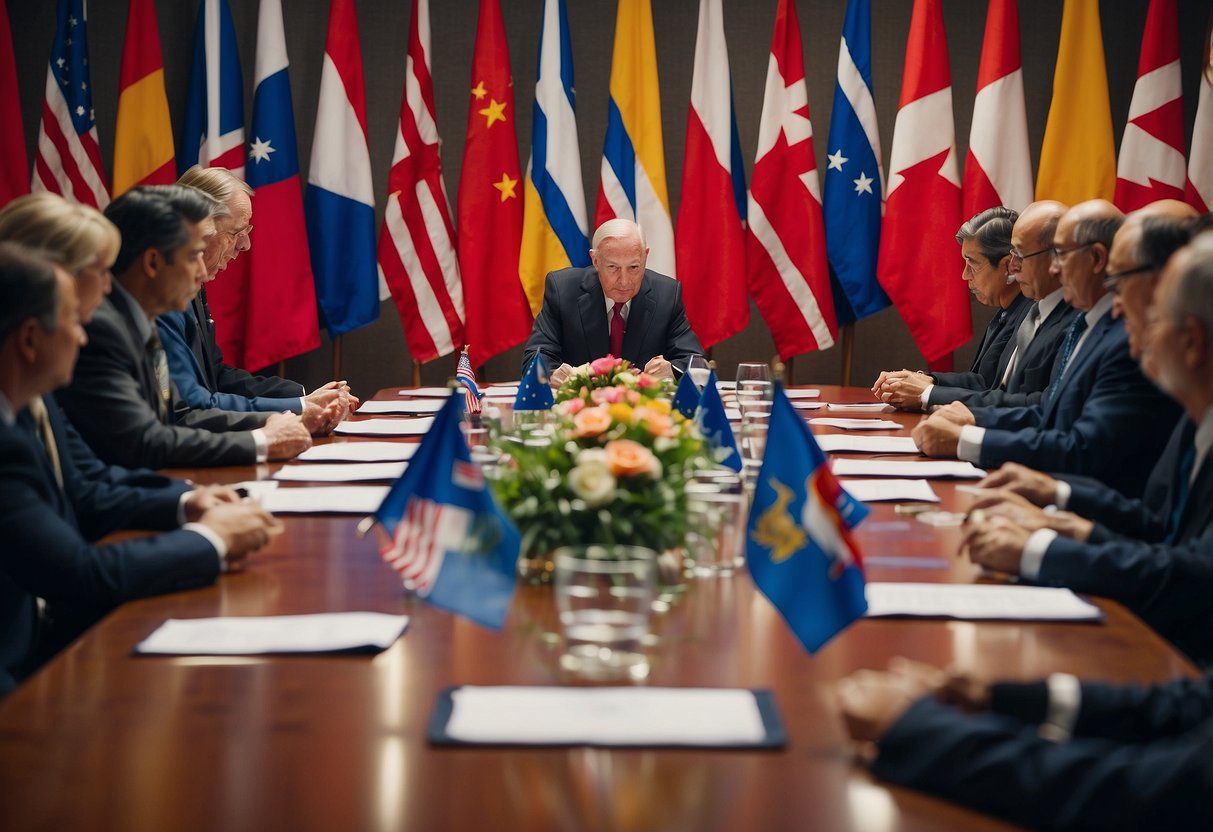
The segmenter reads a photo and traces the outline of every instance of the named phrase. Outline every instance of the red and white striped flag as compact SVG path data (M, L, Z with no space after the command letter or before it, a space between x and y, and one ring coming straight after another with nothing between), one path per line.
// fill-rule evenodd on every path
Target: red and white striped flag
M110 197L103 170L92 103L86 31L86 0L61 0L58 4L58 23L49 61L44 101L31 186L32 191L48 191L99 209L107 205Z
M748 284L782 358L833 345L837 329L827 265L820 187L813 149L801 35L794 3L780 0L777 11L759 131L758 146L749 195L746 251Z
M1185 178L1184 139L1184 113L1181 76L1177 0L1151 0L1142 41L1137 79L1119 152L1114 203L1123 211L1129 212L1159 199L1183 199Z
M950 353L972 337L969 293L959 273L963 263L954 237L961 223L961 190L956 161L949 60L940 0L915 0L907 45L900 103L894 129L886 207L878 264L878 280L900 312L925 359L950 368Z
M1017 0L990 0L988 10L963 182L963 217L971 217L988 208L1002 206L1021 212L1033 199L1033 183L1024 95Z
M404 94L388 187L389 196L378 251L378 264L400 312L409 351L415 361L422 362L453 352L462 341L464 320L464 306L453 222L442 178L432 80L430 73L430 33L428 0L414 0L410 25Z
M680 205L675 232L677 272L683 288L687 317L705 349L742 331L749 323L749 302L746 289L743 216L745 205L745 186L736 123L721 0L700 0L699 16L690 104L688 112Z
M1213 65L1207 63L1201 73L1199 97L1192 135L1185 195L1186 201L1203 214L1213 208ZM1210 34L1206 55L1212 54L1207 50L1213 50L1213 33Z

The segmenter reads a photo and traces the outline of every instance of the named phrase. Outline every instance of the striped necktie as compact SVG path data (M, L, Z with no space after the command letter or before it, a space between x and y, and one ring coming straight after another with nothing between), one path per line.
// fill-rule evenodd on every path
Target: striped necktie
M162 416L167 413L170 395L170 377L166 353L154 324L146 344L147 355L154 369L159 392L159 409Z
M51 463L57 483L61 489L64 484L60 459L47 408L43 399L39 396L32 399L28 407L31 416L37 429L38 436Z
M1059 367L1055 378L1049 388L1046 400L1053 397L1060 385L1075 347L1083 332L1087 329L1088 323L1085 314L1080 313L1074 320L1069 329L1064 343Z

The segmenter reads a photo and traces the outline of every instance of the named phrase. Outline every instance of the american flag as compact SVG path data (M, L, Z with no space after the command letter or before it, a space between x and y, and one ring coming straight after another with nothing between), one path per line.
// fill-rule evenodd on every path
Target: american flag
M106 206L110 198L101 160L91 96L86 31L86 0L58 0L58 23L49 61L45 96L31 186L32 191L48 191L100 209Z
M481 413L480 395L474 371L471 364L468 347L464 346L457 365L456 378L465 387L465 400L467 413Z

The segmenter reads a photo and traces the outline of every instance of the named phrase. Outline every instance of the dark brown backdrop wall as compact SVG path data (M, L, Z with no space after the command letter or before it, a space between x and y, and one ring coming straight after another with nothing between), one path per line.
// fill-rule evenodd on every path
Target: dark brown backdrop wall
M382 213L402 91L411 3L400 0L359 0L357 5L367 85L368 127L378 212ZM432 65L447 190L453 196L458 190L478 4L473 0L431 0ZM615 6L611 0L569 0L569 23L573 42L582 169L592 214L605 129ZM697 0L653 0L653 12L662 99L662 122L672 211L677 212L698 6ZM724 10L742 148L748 168L752 165L777 0L725 0ZM302 171L308 168L327 22L327 0L283 0ZM818 168L824 167L839 41L845 8L843 0L799 0ZM1038 161L1050 98L1063 3L1058 0L1020 0L1025 91L1034 165ZM34 150L55 14L54 0L8 0L29 151ZM127 8L126 0L93 0L89 9L90 60L100 140L107 166L111 163L120 64ZM344 374L360 394L408 380L410 363L395 307L385 302L379 322L345 336ZM872 4L873 83L885 161L891 148L912 0L878 0ZM1101 11L1115 134L1119 141L1134 82L1148 0L1102 0ZM958 153L965 154L987 5L979 0L944 0L951 65ZM529 154L530 117L542 0L502 0L514 76L522 164ZM922 365L922 360L899 316L891 308L857 324L853 381L866 384L880 369ZM157 0L169 103L177 130L183 117L197 1ZM1189 137L1209 15L1208 0L1180 0L1183 78ZM772 341L756 310L749 329L714 350L726 378L739 360L765 359L774 353ZM237 30L248 103L251 107L257 0L229 0ZM795 359L796 382L836 383L840 374L840 349ZM330 377L331 351L326 340L318 351L287 361L287 374L312 386ZM517 378L519 349L488 362L488 378ZM454 372L454 356L435 361L422 372L425 383L438 383ZM990 313L974 304L974 325L979 333ZM958 364L970 361L972 347L958 353Z

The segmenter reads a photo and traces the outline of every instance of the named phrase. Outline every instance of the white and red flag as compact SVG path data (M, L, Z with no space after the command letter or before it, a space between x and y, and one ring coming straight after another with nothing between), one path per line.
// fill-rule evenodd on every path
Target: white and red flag
M1128 212L1160 199L1182 199L1185 185L1184 122L1179 42L1177 0L1151 0L1143 36L1137 78L1119 151L1114 203L1122 210Z
M964 168L962 217L968 218L988 208L1001 206L1021 211L1033 200L1033 185L1023 82L1017 0L990 0L988 10L968 150Z
M940 0L915 0L907 45L899 110L895 123L878 268L878 280L900 312L925 359L941 368L950 367L950 353L972 337L969 291L959 275L963 263L954 237L961 223L961 188L956 159L949 60Z
M410 25L404 91L393 159L388 182L388 200L378 248L378 263L401 317L409 352L415 361L425 362L454 351L461 344L464 322L464 306L454 227L443 184L430 64L429 0L414 0Z
M1186 201L1203 214L1213 208L1213 67L1206 66L1201 74L1198 103L1191 141L1185 197ZM1211 32L1207 49L1213 49L1213 32Z
M680 205L675 232L677 273L682 284L687 317L705 349L742 331L749 323L749 305L745 276L744 212L746 203L744 173L735 114L721 0L700 0L699 16L690 104L688 112Z
M748 285L782 358L832 346L837 332L827 264L820 189L812 141L801 35L794 4L788 0L780 0L777 11L760 125L757 152L748 201L748 226L746 249Z

